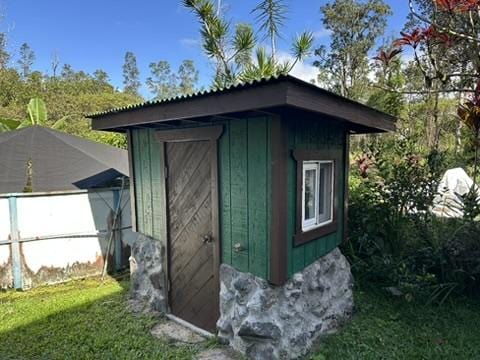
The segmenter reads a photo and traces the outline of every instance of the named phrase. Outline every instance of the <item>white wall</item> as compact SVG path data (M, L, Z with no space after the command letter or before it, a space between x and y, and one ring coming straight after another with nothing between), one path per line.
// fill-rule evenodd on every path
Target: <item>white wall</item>
M99 274L103 267L103 259L106 253L112 222L114 206L114 195L112 190L98 190L100 191L79 192L33 195L35 194L21 194L17 196L17 210L18 226L21 242L20 250L23 261L23 283L26 288L46 283L51 283L94 274ZM7 240L10 230L10 224L8 210L8 199L0 197L0 240ZM122 197L122 222L117 228L131 226L129 194L128 190L124 190ZM5 266L10 254L8 245L0 245L0 266ZM123 248L134 240L136 236L130 229L124 229L122 233ZM114 246L112 243L110 261L114 261L113 252Z

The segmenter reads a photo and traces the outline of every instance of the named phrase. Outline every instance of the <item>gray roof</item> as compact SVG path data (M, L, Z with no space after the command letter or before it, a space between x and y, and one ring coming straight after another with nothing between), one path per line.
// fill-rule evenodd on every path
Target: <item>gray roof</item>
M128 176L128 156L127 151L74 136L40 126L34 126L0 134L0 193L7 193L22 192L26 184L27 178L27 165L30 159L32 163L32 179L33 191L42 192L83 189L101 186L107 184L120 176Z
M180 121L203 119L252 111L280 114L286 109L295 109L299 111L311 112L320 115L317 119L327 116L348 124L351 130L360 133L390 131L394 130L396 118L392 116L362 104L343 97L289 75L281 75L276 77L264 78L249 82L236 84L222 89L215 89L167 99L134 104L88 115L92 120L92 129L122 132L133 127L177 126Z

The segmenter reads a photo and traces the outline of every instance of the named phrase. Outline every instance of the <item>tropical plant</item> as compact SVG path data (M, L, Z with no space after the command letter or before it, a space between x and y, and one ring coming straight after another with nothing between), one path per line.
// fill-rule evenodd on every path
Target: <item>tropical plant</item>
M32 98L29 102L27 106L27 111L28 117L24 120L4 119L0 119L0 132L14 130L36 125L42 126L46 126L48 118L47 115L47 110L45 102L39 98ZM50 127L54 129L60 129L65 125L65 121L68 116L66 116L54 122Z
M292 70L296 63L303 60L310 52L313 42L313 33L305 32L295 38L292 45L291 54L294 60L290 61L279 62L275 57L274 52L268 54L258 46L256 37L251 25L242 23L235 25L235 29L232 34L232 24L228 21L217 11L211 0L183 0L183 5L196 15L199 21L203 48L207 56L215 61L216 69L213 87L221 88L253 78L257 78L265 74L274 75L287 74ZM265 26L274 40L278 33L278 29L281 24L280 17L284 10L276 10L276 15L265 18L266 13L263 9L257 20L263 20L261 27ZM263 2L261 3L254 11L261 11ZM252 57L252 53L255 49L256 55L256 61Z
M271 57L274 63L276 58L277 44L276 46L277 40L280 36L280 30L286 19L286 14L288 9L284 1L280 0L262 0L252 11L252 13L256 13L256 20L261 30L265 32L267 37L270 39L271 51Z

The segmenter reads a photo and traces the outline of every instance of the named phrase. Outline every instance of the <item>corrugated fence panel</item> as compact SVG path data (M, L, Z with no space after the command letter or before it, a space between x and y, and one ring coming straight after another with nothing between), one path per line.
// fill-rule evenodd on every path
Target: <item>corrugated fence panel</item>
M18 227L19 257L17 261L9 253L10 244L0 246L0 287L13 287L13 282L11 269L19 269L20 287L28 288L65 281L75 278L101 274L104 264L104 258L108 257L110 269L120 269L128 266L129 248L136 236L131 229L131 224L128 188L122 192L119 188L95 190L49 194L20 194L12 195L8 198L0 198L0 217L2 224L0 231L0 240L7 240L11 231L9 222L8 209L5 209L5 201L15 203L16 215L16 223ZM116 203L121 200L120 208L124 211L120 223L115 224L116 232L112 238L111 231L113 226ZM112 242L108 253L107 249L110 238ZM6 222L9 230L4 230Z

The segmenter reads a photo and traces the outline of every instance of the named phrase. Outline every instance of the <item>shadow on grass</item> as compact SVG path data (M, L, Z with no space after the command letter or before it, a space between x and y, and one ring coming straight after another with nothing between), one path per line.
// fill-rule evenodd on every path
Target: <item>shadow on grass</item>
M150 328L160 320L145 316L136 316L127 309L128 281L118 281L110 280L103 284L92 279L78 282L43 288L24 293L8 293L0 294L0 359L171 359L190 359L198 349L194 347L176 347L160 341L150 336Z

